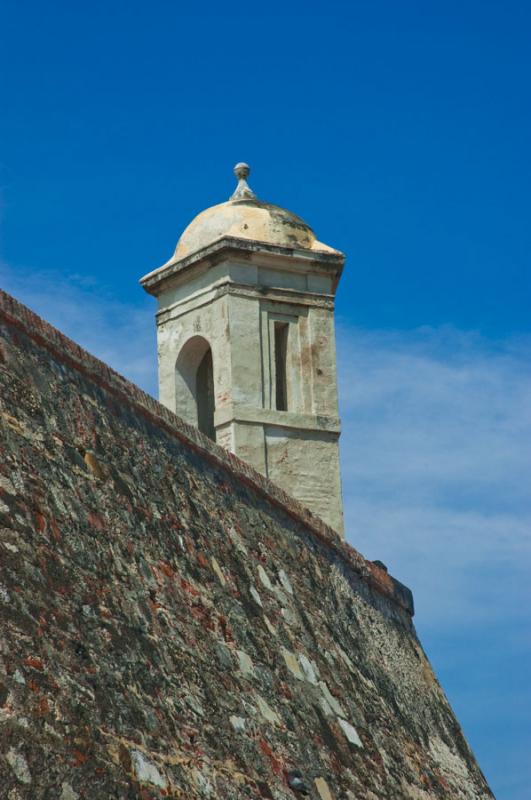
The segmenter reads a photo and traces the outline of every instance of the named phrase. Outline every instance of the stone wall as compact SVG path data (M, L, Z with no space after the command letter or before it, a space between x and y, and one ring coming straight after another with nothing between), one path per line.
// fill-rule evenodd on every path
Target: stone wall
M158 299L157 328L160 402L192 424L197 424L196 372L202 347L211 347L215 403L214 424L216 441L274 481L319 516L343 538L344 530L338 443L340 432L338 409L334 320L334 294L345 257L337 252L317 252L225 236L180 261L171 262L140 280L143 287ZM284 347L277 340L279 325L285 328ZM278 383L284 383L283 401L277 402ZM277 366L284 378L277 383Z
M99 798L273 798L279 800L304 796L321 800L400 798L492 798L414 633L410 592L342 542L323 523L267 480L212 443L6 295L0 294L0 787L0 795L11 800Z

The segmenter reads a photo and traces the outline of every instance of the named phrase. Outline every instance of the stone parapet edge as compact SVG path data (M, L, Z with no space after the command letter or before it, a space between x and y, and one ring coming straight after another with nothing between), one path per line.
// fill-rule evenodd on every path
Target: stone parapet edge
M9 324L21 330L30 338L64 363L86 376L94 383L120 399L125 404L133 407L142 415L209 461L227 471L235 478L259 493L269 502L289 515L292 519L306 527L317 539L337 556L373 589L413 617L414 609L411 591L376 564L363 558L359 552L339 538L338 534L299 502L244 461L216 444L145 392L85 350L68 337L0 288L0 315Z
M163 265L151 271L141 278L139 282L147 292L156 296L160 284L201 262L219 259L223 253L234 252L240 258L244 252L250 255L257 252L266 253L274 257L285 259L297 258L307 262L320 263L338 272L337 281L344 266L345 256L339 251L328 251L286 247L264 242L259 240L245 239L233 236L223 235L219 239L180 259L173 257Z

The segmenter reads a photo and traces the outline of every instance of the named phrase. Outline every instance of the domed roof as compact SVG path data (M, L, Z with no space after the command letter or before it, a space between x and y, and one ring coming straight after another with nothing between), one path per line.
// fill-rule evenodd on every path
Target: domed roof
M278 206L258 200L248 185L246 179L250 171L246 164L241 163L236 165L234 171L239 180L237 188L229 201L208 208L195 217L180 237L172 260L180 260L226 236L255 241L289 248L336 252L316 239L314 232L300 217Z

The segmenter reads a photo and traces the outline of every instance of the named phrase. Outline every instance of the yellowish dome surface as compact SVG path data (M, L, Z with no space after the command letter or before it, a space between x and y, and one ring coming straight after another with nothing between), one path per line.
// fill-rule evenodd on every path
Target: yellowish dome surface
M180 260L226 236L257 241L268 244L299 249L331 251L332 249L317 241L312 229L300 218L294 214L277 206L257 200L257 198L230 200L204 210L189 224L179 239L174 256L174 260Z

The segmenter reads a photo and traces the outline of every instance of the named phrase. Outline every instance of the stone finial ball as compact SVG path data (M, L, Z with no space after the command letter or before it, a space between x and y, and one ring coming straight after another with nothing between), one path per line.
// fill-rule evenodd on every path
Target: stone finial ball
M234 173L238 179L246 179L250 173L250 169L249 165L243 162L240 162L235 165L234 169Z

